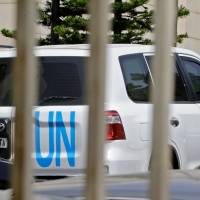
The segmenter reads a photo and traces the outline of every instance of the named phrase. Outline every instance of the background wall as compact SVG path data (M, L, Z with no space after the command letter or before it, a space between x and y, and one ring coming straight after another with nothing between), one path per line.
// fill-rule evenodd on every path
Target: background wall
M189 9L190 11L190 15L185 18L181 19L178 20L177 29L177 30L179 34L188 32L186 33L188 34L188 38L183 40L185 41L181 44L177 44L178 47L188 48L197 52L200 54L200 28L199 24L200 20L200 0L179 0L179 5L183 5ZM153 8L155 5L156 0L150 0L149 5L149 6Z
M0 29L4 28L13 29L11 30L15 29L16 25L15 18L16 20L16 1L14 0L0 0ZM0 45L4 44L7 45L13 45L14 43L14 41L15 40L4 37L0 34Z
M16 10L17 6L16 4L16 0L0 0L0 30L4 28L12 30L15 30L16 28ZM35 34L36 38L42 37L43 36L50 32L49 31L46 27L41 27L43 26L39 25L36 28L36 32ZM13 39L8 38L4 37L0 32L0 45L15 45L15 40ZM37 0L37 3L41 6L43 6L45 2L45 0Z
M187 32L188 34L188 39L184 40L183 44L179 44L176 46L178 46L194 50L200 54L200 24L199 26L200 18L200 0L179 0L179 4L183 4L185 6L190 9L190 15L183 19L179 19L178 24L178 33L183 33ZM15 29L16 25L15 20L16 22L16 0L0 0L0 29L4 28ZM0 34L0 45L4 44L7 45L14 45L14 41L15 40L4 37ZM37 26L36 33L36 37L39 37L49 32L49 30L43 27L39 26ZM155 0L151 0L148 6L154 8L155 4ZM37 0L40 2L40 6L44 4L45 0Z
M179 29L182 30L182 29L186 31L188 34L188 40L187 38L181 46L180 44L180 46L197 51L199 54L200 52L200 24L199 26L200 18L200 0L184 0L185 5L190 9L190 15L181 23L179 23Z

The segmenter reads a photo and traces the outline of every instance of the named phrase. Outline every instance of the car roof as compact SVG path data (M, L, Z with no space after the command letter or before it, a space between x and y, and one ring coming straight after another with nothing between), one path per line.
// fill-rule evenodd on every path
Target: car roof
M107 45L108 49L128 49L126 48L131 49L142 52L153 52L155 51L155 47L154 45L150 45L134 44L109 44ZM89 50L91 49L89 44L71 44L67 45L55 45L39 46L35 48L37 49L76 49L85 50ZM173 47L172 50L174 52L181 53L192 54L195 53L191 50L190 50L183 48Z
M52 55L58 56L61 52L61 54L65 52L71 52L69 56L77 56L77 51L79 51L79 56L85 56L89 54L90 48L91 46L87 44L71 44L67 45L55 45L39 46L35 47L36 52L37 52L41 55L46 54L50 56L54 56ZM109 51L113 51L120 55L126 54L137 53L154 53L155 51L155 47L154 45L150 45L130 44L108 44L107 46ZM8 54L12 56L15 54L16 48L10 48L10 46L0 46L0 53L1 51L0 57L7 57L6 55ZM172 50L174 53L185 54L194 55L192 56L200 57L198 54L190 50L182 48L173 47ZM57 50L57 54L55 54L55 50Z

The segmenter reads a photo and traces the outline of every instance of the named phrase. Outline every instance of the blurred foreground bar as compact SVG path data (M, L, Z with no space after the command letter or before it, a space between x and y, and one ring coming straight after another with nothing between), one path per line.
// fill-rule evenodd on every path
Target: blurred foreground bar
M14 193L13 198L15 200L27 200L31 199L31 186L30 186L32 178L31 173L31 159L32 143L31 145L32 137L32 108L35 96L35 85L37 81L35 77L36 72L35 61L33 54L34 38L35 4L35 0L18 0L17 9L17 39L16 43L17 49L17 56L14 67L14 105L16 106L15 121L15 154L14 165L12 174L13 186Z
M90 28L91 35L90 39L91 47L91 52L89 62L89 67L87 73L87 93L89 108L88 148L87 161L87 183L86 200L104 200L104 170L103 166L104 162L104 141L105 137L104 106L104 96L105 76L106 54L106 48L108 29L108 5L109 1L105 0L91 0L90 3L90 15L91 13Z
M168 183L169 173L168 169L169 159L168 145L169 127L169 104L171 103L174 85L173 82L173 68L172 57L170 54L174 36L175 12L175 0L157 0L156 17L156 52L153 73L155 83L155 87L153 87L153 101L154 105L153 122L153 134L152 153L152 157L151 190L151 196L153 200L168 200L169 198Z

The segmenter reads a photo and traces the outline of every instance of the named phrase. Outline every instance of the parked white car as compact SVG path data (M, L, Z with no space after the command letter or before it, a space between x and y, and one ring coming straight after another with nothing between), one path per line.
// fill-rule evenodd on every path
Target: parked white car
M34 172L36 176L57 175L77 175L85 173L86 162L87 140L88 108L85 98L85 83L86 61L89 54L89 45L66 45L64 46L56 46L36 47L35 52L40 64L39 68L40 72L39 103L33 108L34 124L34 133L32 137L33 145L33 151L32 158L34 162ZM108 45L108 55L106 77L106 89L105 112L107 127L107 140L105 144L105 171L109 174L128 174L138 172L143 172L149 169L151 157L151 136L152 106L149 100L149 91L152 80L151 69L151 61L154 54L154 48L151 46L133 45L114 45ZM173 49L176 67L175 70L175 99L173 104L171 104L169 145L172 152L172 164L173 168L188 169L200 168L200 56L189 50L175 48ZM0 53L0 155L2 160L12 163L13 159L14 122L15 112L11 100L11 64L15 55L15 49L1 48Z

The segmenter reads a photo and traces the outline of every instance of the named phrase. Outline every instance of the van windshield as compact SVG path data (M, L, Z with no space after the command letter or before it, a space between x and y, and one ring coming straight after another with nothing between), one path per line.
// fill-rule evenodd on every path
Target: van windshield
M84 85L85 63L86 57L39 57L38 61L39 71L39 78L38 76L39 84L39 88L38 101L37 105L69 105L67 104L74 105L78 105L85 104L84 91ZM12 91L12 75L11 71L14 58L0 58L0 106L13 106Z

